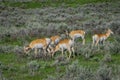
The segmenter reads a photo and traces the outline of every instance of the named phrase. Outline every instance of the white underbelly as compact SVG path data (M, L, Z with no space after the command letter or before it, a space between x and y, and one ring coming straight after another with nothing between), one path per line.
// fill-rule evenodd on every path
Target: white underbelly
M43 48L43 44L37 44L33 46L35 47L33 48Z
M67 49L67 45L66 44L62 44L61 46L60 44L60 49Z
M75 34L74 37L75 39L81 37L83 35L79 34Z
M107 38L105 37L101 37L100 40L101 41L105 40Z

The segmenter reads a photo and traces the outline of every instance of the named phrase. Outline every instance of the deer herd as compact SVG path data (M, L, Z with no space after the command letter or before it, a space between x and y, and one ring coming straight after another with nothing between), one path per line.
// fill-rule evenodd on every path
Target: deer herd
M83 30L74 30L70 32L66 31L66 35L70 37L69 38L63 39L59 36L55 35L57 36L53 36L49 38L44 38L33 40L28 46L24 47L24 51L27 55L31 50L35 50L34 51L36 57L41 50L42 49L45 56L48 52L49 55L53 57L54 55L57 51L61 51L63 57L65 51L66 49L69 53L68 59L70 59L70 58L73 53L73 56L75 56L74 51L75 53L74 48L75 39L80 38L82 38L82 44L85 45L85 31ZM111 35L109 34L113 34L113 32L109 29L105 32L107 33L101 34L94 34L92 37L92 42L93 40L92 46L96 46L100 44L100 43L104 43L106 39Z

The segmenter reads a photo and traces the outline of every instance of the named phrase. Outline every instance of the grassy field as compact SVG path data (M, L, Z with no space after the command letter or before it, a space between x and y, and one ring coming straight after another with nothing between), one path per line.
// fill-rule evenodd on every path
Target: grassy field
M65 6L68 7L76 7L83 4L94 3L102 2L100 3L107 2L115 2L118 0L44 0L46 1L41 0L40 2L40 0L32 1L21 2L23 1L20 2L19 0L15 2L11 1L7 1L3 2L0 3L3 4L7 6L17 7L26 8L34 8L47 7L51 6L50 7L52 6L53 7L58 7L63 5L65 8Z
M58 77L58 73L61 75L63 75L68 67L68 66L72 64L72 62L76 61L76 60L79 62L76 64L85 68L82 69L86 68L90 69L89 68L93 70L93 72L96 72L100 65L101 65L100 61L102 60L104 56L100 54L96 55L92 58L89 59L91 60L86 60L84 57L80 56L75 58L77 59L71 59L68 64L63 64L59 63L58 62L56 66L51 65L55 63L56 62L52 59L48 60L36 59L28 59L28 57L23 57L25 58L14 55L16 54L10 53L8 54L2 54L0 55L1 59L0 58L1 62L0 64L1 64L0 68L2 69L2 75L3 73L2 77L7 79L18 80L22 80L20 79L27 80L39 80L37 79L41 80L47 78L49 77L47 76L51 76L55 77L57 75ZM111 55L112 57L111 56L112 61L110 62L104 63L106 64L114 69L115 64L117 66L120 62L119 58L120 56L120 55ZM36 69L38 70L34 69L36 66L40 66ZM33 68L31 67L33 64L34 66ZM31 64L31 66L29 65Z
M53 0L42 1L36 0L37 1L20 2L16 0L16 2L7 1L3 2L0 2L0 58L0 80L119 80L120 78L119 76L120 72L119 67L120 69L120 9L120 5L119 7L120 1L114 0L116 1L110 0ZM64 32L65 30L72 31L70 30L75 30L78 29L82 29L86 31L86 37L85 35L86 43L87 44L83 45L82 46L82 42L81 38L76 40L75 49L76 56L74 59L73 57L69 60L66 59L66 57L61 57L61 52L57 52L54 58L52 58L48 56L45 57L41 52L37 58L34 57L34 52L30 52L30 54L29 55L25 55L23 51L23 47L27 45L33 40L37 38L49 37L55 35L59 35L64 38L66 37ZM100 45L99 49L95 47L91 47L92 41L92 40L91 36L95 33L105 33L105 32L107 28L110 28L114 33L114 34L110 36L107 40L104 45Z

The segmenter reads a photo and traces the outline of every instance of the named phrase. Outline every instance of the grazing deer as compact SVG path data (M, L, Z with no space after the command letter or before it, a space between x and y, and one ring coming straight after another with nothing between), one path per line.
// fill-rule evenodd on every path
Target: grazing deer
M61 39L61 37L57 35L55 36L53 36L49 39L51 39L51 42L49 46L50 50L54 50L53 49L58 43Z
M52 52L52 56L54 56L55 52L60 51L62 52L62 56L63 56L64 50L68 50L69 51L69 55L68 59L70 59L72 53L72 51L74 55L74 41L70 39L65 39L63 40L62 40L58 43L54 49L53 54Z
M60 42L61 37L56 35L57 36L53 36L49 39L51 39L51 43L49 44L54 45L58 44L59 40Z
M81 30L73 30L73 32L72 30L69 34L67 30L66 33L66 34L70 36L70 38L72 38L73 42L76 38L80 38L81 37L83 41L82 43L84 46L85 42L85 37L84 39L85 35L85 31Z
M24 47L24 52L27 53L32 49L33 50L34 48L35 52L35 56L37 56L38 52L39 49L43 49L44 51L45 56L46 54L46 49L49 53L50 51L47 49L51 41L51 39L47 38L43 38L41 39L37 39L32 41L28 46Z
M96 46L100 43L102 42L103 44L104 42L110 35L110 34L114 34L113 33L109 28L105 34L96 34L92 36L93 44L92 43L93 47L95 45Z

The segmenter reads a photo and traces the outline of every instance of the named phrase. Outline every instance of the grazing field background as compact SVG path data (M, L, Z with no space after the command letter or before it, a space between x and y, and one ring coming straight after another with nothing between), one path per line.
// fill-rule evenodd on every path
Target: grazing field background
M0 80L120 80L120 75L119 77L120 71L120 28L120 0L0 0ZM40 38L49 37L55 35L59 35L63 38L65 38L65 30L71 31L72 30L77 30L82 29L86 31L85 40L86 38L86 44L82 46L82 40L77 38L75 45L75 50L76 56L74 59L73 57L68 61L65 57L61 57L61 52L57 52L54 58L48 57L50 56L45 57L41 52L37 58L34 57L34 52L30 52L28 56L23 52L23 47L29 44L32 40ZM109 27L115 34L111 35L103 45L100 45L101 48L91 47L92 41L92 35L96 33L104 33Z

